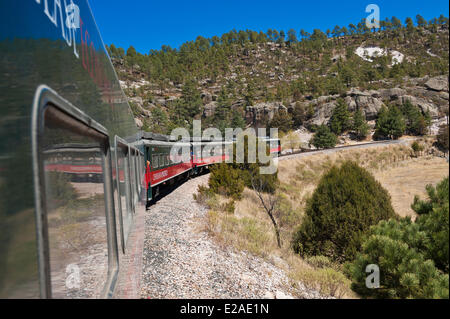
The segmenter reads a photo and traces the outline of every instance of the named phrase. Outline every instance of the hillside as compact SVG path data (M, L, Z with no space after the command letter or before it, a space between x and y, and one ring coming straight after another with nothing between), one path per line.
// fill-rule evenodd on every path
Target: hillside
M302 129L314 130L319 124L327 124L339 99L343 99L351 113L361 110L372 129L378 113L383 105L397 104L402 105L407 101L432 118L435 123L439 122L448 107L449 37L448 18L442 16L427 22L418 14L416 26L407 18L404 25L395 17L382 21L380 30L368 30L363 22L343 28L337 27L325 33L317 29L311 34L289 30L286 35L283 31L269 30L265 33L252 31L234 31L208 39L199 36L195 41L186 42L178 50L165 46L160 50L141 55L132 46L126 51L113 45L108 48L123 88L130 101L138 126L150 131L168 133L176 126L190 127L193 119L202 119L202 126L214 126L219 128L253 126L279 127L283 131Z

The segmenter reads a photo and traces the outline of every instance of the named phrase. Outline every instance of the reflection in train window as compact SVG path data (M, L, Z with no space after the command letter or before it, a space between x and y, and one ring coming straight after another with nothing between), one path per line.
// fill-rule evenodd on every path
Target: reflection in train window
M45 191L45 204L47 213L51 284L52 298L97 298L101 296L104 285L107 280L108 268L108 247L103 178L103 171L101 146L98 141L59 127L58 123L50 119L45 122L42 144Z
M158 168L158 157L157 155L153 155L152 158L152 167L154 168Z
M119 207L122 220L122 228L123 232L124 240L123 244L126 244L129 232L132 222L132 218L131 209L129 206L130 193L129 182L130 179L128 167L128 148L119 146L116 148L117 156L117 177L116 184L118 181L118 192L119 196L118 201L120 201Z

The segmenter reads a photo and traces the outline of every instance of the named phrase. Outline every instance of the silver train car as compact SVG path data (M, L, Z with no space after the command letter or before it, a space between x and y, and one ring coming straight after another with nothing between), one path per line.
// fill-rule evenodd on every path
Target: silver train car
M132 223L134 211L141 205L145 205L145 189L141 182L145 175L144 150L141 136L99 33L87 0L0 1L1 28L0 33L0 248L0 298L105 298L113 294L118 272L119 255L124 253L127 235Z

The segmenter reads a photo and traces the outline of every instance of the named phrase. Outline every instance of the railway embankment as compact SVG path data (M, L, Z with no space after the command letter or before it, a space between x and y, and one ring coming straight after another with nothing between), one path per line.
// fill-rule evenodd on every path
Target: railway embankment
M141 285L141 298L292 298L288 281L287 275L283 270L261 258L257 257L245 252L239 252L230 247L223 247L215 243L205 229L207 209L198 204L193 198L198 186L207 183L209 175L204 175L188 181L155 203L145 214L145 236L143 250ZM303 298L317 298L321 296L315 291L303 288Z

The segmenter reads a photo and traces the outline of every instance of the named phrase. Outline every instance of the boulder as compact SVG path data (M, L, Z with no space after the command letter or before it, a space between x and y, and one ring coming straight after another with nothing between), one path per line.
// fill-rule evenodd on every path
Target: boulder
M382 98L385 99L395 100L399 98L398 97L406 94L406 90L399 88L392 88L388 89L378 90Z
M361 109L365 114L367 120L372 120L376 118L378 112L382 107L384 104L381 100L370 96L357 96L355 100L357 108Z
M211 93L207 92L202 92L201 94L201 98L205 104L207 104L213 101Z
M312 124L319 125L326 124L329 120L331 116L336 105L336 101L326 103L322 104L315 107L315 112L313 117L310 122Z
M430 90L437 91L448 91L448 77L444 75L442 76L440 76L429 79L426 83L425 81L425 87Z
M215 111L216 107L217 109L218 103L216 101L212 101L204 106L203 112L203 116L208 117L214 115Z
M280 102L263 102L251 106L247 106L246 108L246 112L245 116L247 120L254 123L258 120L262 119L263 115L267 115L270 121L272 119L275 113L282 110L287 111L287 108Z

